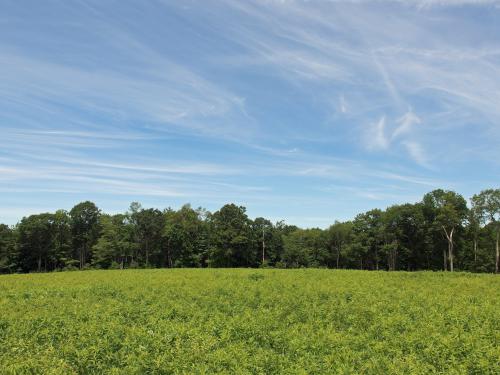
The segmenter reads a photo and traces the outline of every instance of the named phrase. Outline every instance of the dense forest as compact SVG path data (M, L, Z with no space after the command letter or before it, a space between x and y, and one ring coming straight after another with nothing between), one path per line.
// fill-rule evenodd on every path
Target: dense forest
M438 189L426 194L421 202L391 206L384 210L374 209L356 216L352 221L336 222L326 229L303 229L280 222L274 223L262 217L250 220L244 207L228 204L213 213L186 205L178 210L146 208L134 202L126 213L113 215L102 213L94 203L88 201L77 204L68 212L64 210L25 217L14 227L0 224L0 273L33 272L95 268L214 267L278 267L282 268L319 267L376 270L459 270L477 272L499 272L500 189L485 190L471 198L469 206L463 197L455 192Z

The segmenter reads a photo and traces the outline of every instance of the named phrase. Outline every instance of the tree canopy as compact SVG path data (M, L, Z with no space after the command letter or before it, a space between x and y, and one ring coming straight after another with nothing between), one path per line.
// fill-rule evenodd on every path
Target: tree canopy
M193 209L188 203L177 210L171 209L144 208L134 201L127 212L111 215L104 213L92 202L87 201L77 204L68 212L63 210L27 216L14 226L0 225L0 273L53 271L67 269L161 267L281 267L286 268L307 267L352 268L371 270L463 270L477 272L499 272L500 206L500 189L487 189L473 196L468 207L466 200L456 192L438 189L426 194L420 202L394 205L385 209L373 209L358 215L351 221L336 222L326 229L314 228L302 229L281 221L274 223L263 217L249 218L244 207L229 203L212 213L202 208Z

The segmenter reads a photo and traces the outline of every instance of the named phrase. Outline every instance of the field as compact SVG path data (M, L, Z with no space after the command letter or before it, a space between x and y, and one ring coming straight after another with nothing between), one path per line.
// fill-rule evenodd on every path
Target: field
M397 373L500 374L500 277L490 275L429 273L400 273L320 270L175 269L160 270L93 271L0 276L0 374L177 374L249 373L273 374L384 374Z

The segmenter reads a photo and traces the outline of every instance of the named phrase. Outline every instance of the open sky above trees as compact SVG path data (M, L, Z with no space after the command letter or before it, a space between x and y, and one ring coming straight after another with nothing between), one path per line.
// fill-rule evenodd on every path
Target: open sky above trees
M500 13L499 1L446 0L382 1L151 1L138 3L134 1L8 1L0 1L0 223L15 224L25 215L71 208L77 202L90 200L107 213L125 212L132 201L140 201L144 207L180 207L186 202L215 211L229 201L248 208L248 216L280 220L303 227L326 227L336 220L348 220L375 207L384 208L393 204L420 201L424 193L440 188L454 190L467 198L489 187L497 188L500 177Z

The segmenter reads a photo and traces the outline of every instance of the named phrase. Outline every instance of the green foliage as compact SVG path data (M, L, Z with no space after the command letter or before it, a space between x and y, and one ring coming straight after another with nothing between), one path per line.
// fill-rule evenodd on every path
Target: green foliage
M204 220L206 216L206 212L201 208L197 210L192 209L190 205L184 205L180 210L176 211L170 209L165 212L166 221L163 232L168 267L201 267L207 255L206 243L205 242L208 235L208 231L207 224Z
M119 214L113 216L103 215L101 218L102 233L97 242L93 247L93 264L99 267L106 268L123 268L128 265L137 246L134 242L134 227L129 223L126 215Z
M383 235L383 239L384 245L382 251L382 258L387 257L388 268L392 270L397 269L399 265L406 265L406 270L427 269L432 268L427 258L428 256L425 245L425 221L422 204L405 204L389 207L384 214L383 219L384 230Z
M252 243L253 237L251 229L251 222L246 213L246 208L232 204L227 204L211 216L210 223L211 245L209 258L210 266L215 267L227 267L244 266L251 267L257 265L257 259L256 248Z
M91 260L92 255L90 251L92 247L98 240L100 229L100 211L93 202L85 201L74 206L69 213L71 220L71 227L73 243L73 247L78 257L79 265L80 269L84 269Z
M135 238L137 242L137 252L133 258L142 263L145 267L149 267L153 264L158 264L162 262L162 255L161 251L162 247L162 236L165 224L165 217L160 210L151 208L147 209L143 209L137 204L134 208L134 203L131 207L130 219L135 231Z
M47 266L53 263L53 247L52 237L54 221L54 216L48 212L42 214L29 216L22 219L18 227L18 240L19 254L21 258L20 265L24 271L33 270L39 272L47 270Z
M326 232L326 241L330 256L329 257L329 267L339 268L342 260L346 257L345 249L347 244L349 244L352 237L352 231L353 227L352 222L344 222L344 223L336 221L332 226L330 226Z
M62 269L73 264L74 260L72 259L73 251L72 246L71 223L71 219L68 213L64 210L57 210L53 216L52 235L52 248L54 259L54 269Z
M213 214L201 208L193 209L188 203L177 210L167 209L144 208L134 201L126 213L111 216L102 213L94 203L87 201L78 204L68 212L63 210L25 217L14 227L0 226L0 273L33 272L97 268L192 268L215 267L290 268L308 267L398 271L437 270L484 272L498 272L500 265L500 189L487 189L472 197L470 209L462 196L452 191L437 189L425 195L421 202L391 206L384 210L374 209L359 214L352 221L336 222L327 229L302 229L279 221L274 223L264 217L249 218L244 207L228 203Z
M304 267L319 267L326 264L329 255L327 249L325 232L317 228L313 229L301 230L299 229L292 232L284 238L284 247L283 260L287 267L291 268Z
M18 256L16 253L16 240L15 236L16 234L14 230L8 226L0 223L0 273L10 273L16 271L17 265L17 261Z
M2 374L375 374L497 374L500 355L499 278L494 275L484 275L419 272L414 273L329 270L166 269L162 270L117 270L0 276L0 369Z
M471 199L473 207L476 209L478 220L483 223L487 223L495 232L495 272L499 274L500 268L500 189L488 189L475 196Z

